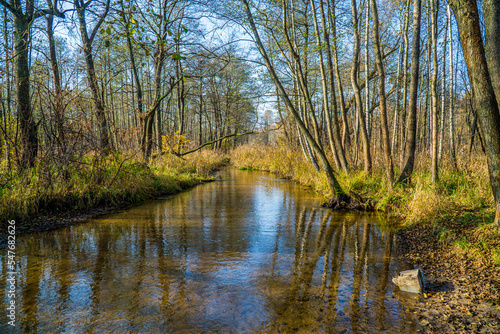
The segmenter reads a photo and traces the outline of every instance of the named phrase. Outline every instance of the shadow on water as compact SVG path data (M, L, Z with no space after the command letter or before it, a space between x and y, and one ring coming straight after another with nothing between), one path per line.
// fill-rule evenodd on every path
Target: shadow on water
M235 332L324 332L339 333L390 332L415 332L416 321L392 295L394 286L389 278L407 267L395 258L393 232L387 229L381 230L377 216L334 212L321 208L319 200L310 192L291 182L275 179L263 173L229 170L222 175L225 181L206 184L167 199L150 202L126 211L60 230L20 237L17 252L19 276L16 293L17 315L15 330L2 321L0 332L35 333L114 333ZM6 254L2 254L1 262L3 277L0 288L5 292ZM6 293L2 296L2 306L5 311L9 299Z

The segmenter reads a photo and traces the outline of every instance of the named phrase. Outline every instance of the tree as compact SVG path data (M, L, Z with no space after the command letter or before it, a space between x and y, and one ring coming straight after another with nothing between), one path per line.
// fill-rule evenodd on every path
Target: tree
M410 183L410 179L413 172L416 149L417 121L417 106L418 90L419 68L420 46L420 35L421 13L421 0L413 0L413 25L412 48L411 76L410 79L410 89L409 112L407 126L407 144L406 151L407 153L405 166L399 177L397 182L400 183L405 181Z
M64 129L64 115L63 94L61 85L59 67L56 52L56 47L54 39L53 23L54 17L53 13L46 16L47 26L47 32L49 44L49 48L50 60L54 83L54 113L55 117L56 139L59 151L64 152L66 143ZM57 0L55 0L54 4L57 8Z
M481 127L482 133L486 148L490 178L496 212L495 219L495 223L498 229L500 229L500 119L499 109L495 93L486 58L485 47L482 40L479 13L476 0L448 0L455 14L459 31L460 40L468 72L469 79L473 93L474 104ZM499 20L497 16L489 14L485 18L485 28L490 29L497 28L499 24L491 21ZM492 36L490 33L486 34L491 37L486 42L495 44L486 48L488 50L492 50L499 46L497 40L500 35ZM489 2L486 7L490 10L494 7L488 8ZM492 75L495 77L498 73ZM494 57L499 55L491 55Z
M360 88L358 83L360 50L360 39L358 19L358 14L355 0L351 0L353 33L354 41L353 57L352 62L350 75L352 87L354 92L357 115L358 115L357 120L359 122L361 130L361 136L363 147L364 169L365 173L371 174L372 168L372 162L370 148L370 142L364 114Z
M437 51L437 24L438 4L438 0L431 0L431 9L430 13L431 17L431 34L432 56L433 69L431 82L432 106L432 138L431 157L432 161L431 172L431 176L432 182L436 183L438 180L438 99L437 86L438 74Z
M31 106L30 85L30 67L28 55L29 48L28 48L31 35L30 28L34 20L47 14L55 15L64 18L64 14L60 12L49 2L49 9L35 9L35 0L26 0L23 12L22 3L20 0L10 0L10 4L4 0L0 0L0 4L9 10L14 15L15 37L15 62L16 84L17 89L16 96L21 135L22 149L22 156L18 163L21 169L26 169L35 165L38 149L38 140L37 127Z
M314 27L317 41L323 96L323 105L327 126L328 139L332 153L338 165L344 172L348 171L347 163L341 141L340 130L338 124L333 73L333 67L328 34L326 27L324 11L322 3L322 0L320 0L320 8L322 23L323 34L325 39L325 44L328 62L328 77L325 69L322 48L322 43L319 30L315 5L313 0L310 1L313 14ZM328 96L328 86L330 86L330 91L333 97L333 101L331 104ZM332 106L333 112L333 118L330 110L330 105ZM327 84L329 80L330 85Z
M391 187L394 179L394 174L390 141L389 136L390 138L387 116L387 104L385 94L385 72L380 41L378 11L375 0L370 0L373 18L373 30L372 28L375 54L375 59L378 75L378 90L380 103L379 107L381 119L382 134L382 138L386 169L387 186Z
M299 114L295 108L275 71L274 67L270 61L259 35L249 4L247 0L242 0L244 5L249 24L254 37L254 40L264 61L268 71L273 81L280 92L282 98L293 117L299 129L311 146L315 154L317 154L327 178L331 192L333 197L342 200L346 200L347 196L335 177L331 166L323 150L319 146L312 136L303 122ZM285 3L282 10L286 11L286 5Z
M500 40L499 42L500 34L500 1L496 0L484 0L483 4L485 35L485 50L487 57L487 65L494 91L497 101L497 105L500 105Z
M91 1L84 2L83 0L74 0L74 4L78 17L83 50L85 58L87 73L87 77L92 94L94 104L96 111L96 118L98 123L100 139L100 148L104 153L111 148L108 125L105 108L105 104L103 99L101 90L99 86L95 70L93 49L92 44L100 28L109 12L110 4L110 0L106 0L105 7L100 15L98 15L98 21L93 28L90 35L88 33L86 14Z
M349 128L347 118L347 111L345 103L343 87L340 72L339 64L338 60L337 43L337 33L335 7L335 3L330 4L330 0L326 0L330 26L329 26L332 33L332 53L335 70L335 77L337 81L338 92L340 108L342 117L343 128L342 139L342 145L344 150L346 154L348 150L347 148L350 143Z

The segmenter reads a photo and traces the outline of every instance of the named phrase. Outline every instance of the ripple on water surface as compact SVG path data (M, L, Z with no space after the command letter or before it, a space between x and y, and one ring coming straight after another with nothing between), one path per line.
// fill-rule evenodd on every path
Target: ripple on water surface
M202 185L167 199L154 201L86 223L50 232L20 237L17 247L18 276L16 325L14 329L2 322L0 332L27 333L106 333L257 332L415 332L415 320L392 295L394 286L389 278L406 267L396 259L392 231L381 229L375 216L332 212L320 207L320 200L312 193L291 182L276 179L268 174L230 169L222 174L224 180ZM3 251L1 258L2 279L0 288L5 291L6 255ZM1 306L6 309L9 299L5 292Z

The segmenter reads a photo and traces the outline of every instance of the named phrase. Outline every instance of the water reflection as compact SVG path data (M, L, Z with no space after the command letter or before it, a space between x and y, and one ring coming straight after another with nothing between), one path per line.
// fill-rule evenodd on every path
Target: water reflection
M21 238L18 246L19 278L17 302L19 306L18 321L14 332L3 322L0 332L37 333L67 332L72 333L110 333L245 332L388 332L415 332L415 321L392 296L393 286L389 278L403 267L393 256L393 236L390 230L380 230L376 217L334 213L320 208L318 199L311 193L290 182L275 179L263 173L229 170L224 175L224 181L203 185L166 200L151 202L129 210L66 229ZM6 254L2 253L2 273L5 273ZM8 300L5 293L1 301L4 311ZM5 282L3 278L1 288L4 292Z

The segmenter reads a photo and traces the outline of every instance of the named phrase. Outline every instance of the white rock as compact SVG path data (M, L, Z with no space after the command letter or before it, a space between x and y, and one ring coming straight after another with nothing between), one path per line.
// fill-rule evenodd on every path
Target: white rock
M424 277L422 271L419 269L415 269L413 270L408 270L400 272L399 276L393 278L392 281L399 287L401 291L404 291L412 293L422 293L424 290Z

